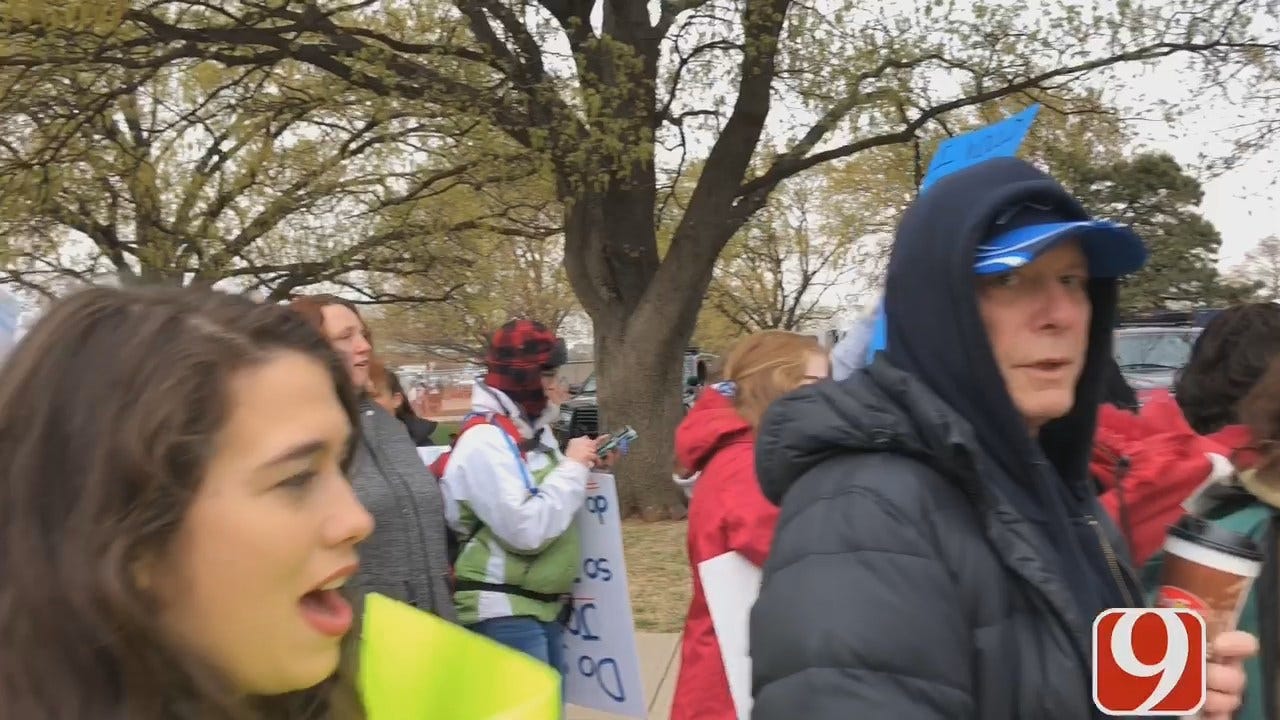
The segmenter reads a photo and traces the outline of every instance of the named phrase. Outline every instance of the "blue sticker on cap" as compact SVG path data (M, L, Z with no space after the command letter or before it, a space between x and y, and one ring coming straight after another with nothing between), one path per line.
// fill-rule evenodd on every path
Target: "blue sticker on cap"
M1016 155L1040 109L1040 104L1034 104L1026 109L1001 121L942 141L933 157L921 183L920 192L925 191L940 179L954 172L996 157L1008 157Z

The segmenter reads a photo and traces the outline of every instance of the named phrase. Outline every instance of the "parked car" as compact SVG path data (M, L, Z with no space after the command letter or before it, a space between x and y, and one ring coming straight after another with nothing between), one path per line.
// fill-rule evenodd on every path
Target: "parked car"
M570 392L573 397L561 406L560 415L552 425L552 430L562 450L572 438L582 436L594 438L600 434L596 376L593 372L582 385L570 385ZM705 370L702 375L690 378L683 394L682 402L684 413L688 412L702 387L705 379Z
M593 372L583 384L570 386L570 391L573 396L570 400L561 405L560 415L552 425L552 430L563 449L571 438L582 436L595 438L598 434L599 411L597 397L597 380Z
M1144 395L1156 390L1172 391L1177 374L1188 362L1195 342L1204 326L1216 312L1212 309L1186 312L1165 312L1126 319L1115 332L1113 340L1113 354L1127 382L1142 400Z

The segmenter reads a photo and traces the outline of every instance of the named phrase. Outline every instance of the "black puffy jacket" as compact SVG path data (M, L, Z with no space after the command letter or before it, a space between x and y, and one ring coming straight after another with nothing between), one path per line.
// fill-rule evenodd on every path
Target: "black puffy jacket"
M1089 674L1091 618L1080 617L1060 579L1042 564L1031 526L980 480L988 461L977 446L970 426L923 385L881 360L845 381L810 387L783 398L769 412L766 431L757 439L757 468L767 495L781 500L782 510L760 595L750 619L755 696L753 720L1081 720L1094 716ZM1119 535L1099 507L1088 519L1114 559L1117 581L1139 606L1141 590L1120 558L1127 556Z
M781 506L781 516L751 625L756 720L884 719L889 720L1082 720L1100 716L1093 709L1090 673L1092 621L1105 608L1142 605L1142 594L1121 558L1128 557L1087 481L1090 448L1110 357L1117 288L1115 279L1091 278L1087 289L1091 310L1084 358L1071 409L1032 434L1005 387L978 308L974 255L1011 209L1033 204L1067 220L1089 220L1088 212L1056 182L1026 162L999 157L953 173L923 192L898 225L885 282L885 345L873 365L842 382L806 387L778 401L764 416L756 439L757 473L765 494Z

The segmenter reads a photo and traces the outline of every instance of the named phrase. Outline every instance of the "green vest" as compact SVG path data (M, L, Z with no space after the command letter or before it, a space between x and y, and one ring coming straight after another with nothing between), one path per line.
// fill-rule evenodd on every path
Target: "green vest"
M462 502L460 519L472 533L464 542L455 567L456 579L499 585L510 585L542 595L566 595L571 592L581 558L579 530L575 519L565 532L535 553L514 550L501 541L488 526L481 523L467 503ZM502 593L511 604L511 617L528 616L543 622L553 622L565 606L562 601L546 601L509 593ZM454 602L460 625L471 625L491 617L481 615L480 601L482 593L494 592L487 590L461 590L454 593ZM545 467L531 474L535 486L540 486L555 468L557 463L550 463ZM556 453L555 460L562 461L563 457Z

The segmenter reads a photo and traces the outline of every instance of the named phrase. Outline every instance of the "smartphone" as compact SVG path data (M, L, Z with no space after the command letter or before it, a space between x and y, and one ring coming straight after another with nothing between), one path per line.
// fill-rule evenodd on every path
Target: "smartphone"
M616 449L624 442L628 443L638 438L638 434L630 425L622 427L622 429L610 434L609 440L599 447L597 451L599 457L604 458L611 452Z

